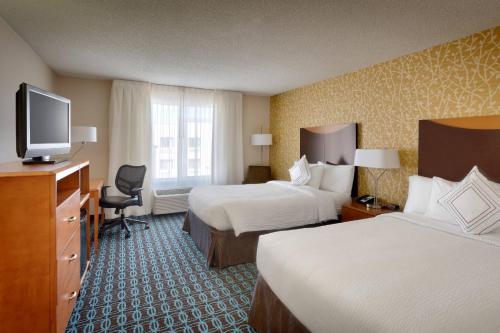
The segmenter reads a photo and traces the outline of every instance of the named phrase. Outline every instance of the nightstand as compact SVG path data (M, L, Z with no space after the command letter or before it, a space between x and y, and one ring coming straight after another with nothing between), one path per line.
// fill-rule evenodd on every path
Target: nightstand
M248 167L248 171L247 176L243 183L244 184L251 184L264 183L269 181L272 180L271 175L271 170L270 166L258 165L251 165Z
M346 204L342 206L342 211L341 222L346 222L358 220L363 219L371 218L381 214L389 213L393 212L397 212L399 210L380 209L366 208L366 205L358 203L355 200L350 203Z

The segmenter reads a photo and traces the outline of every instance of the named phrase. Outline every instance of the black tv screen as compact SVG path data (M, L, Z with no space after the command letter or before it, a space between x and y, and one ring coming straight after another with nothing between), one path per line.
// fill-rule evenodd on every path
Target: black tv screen
M30 122L30 144L67 143L69 138L69 129L68 125L69 119L69 104L62 101L34 91L29 91L30 110L29 114Z

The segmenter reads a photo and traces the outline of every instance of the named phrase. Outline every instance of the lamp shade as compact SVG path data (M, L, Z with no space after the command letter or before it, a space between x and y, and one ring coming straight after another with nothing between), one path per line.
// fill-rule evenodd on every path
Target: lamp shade
M398 168L400 167L400 163L398 151L394 149L357 149L355 153L355 158L354 165L362 167L372 168L391 169Z
M74 126L76 127L72 127L71 132L72 142L97 142L97 140L96 127L82 126Z
M272 145L272 134L253 134L251 137L251 144L257 146L267 146Z

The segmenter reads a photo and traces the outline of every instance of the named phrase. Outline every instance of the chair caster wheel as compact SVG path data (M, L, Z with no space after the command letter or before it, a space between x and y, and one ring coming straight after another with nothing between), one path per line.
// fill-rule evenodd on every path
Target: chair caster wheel
M130 233L127 233L125 236L126 239L130 238Z
M149 229L149 226L147 224L145 227L145 230Z

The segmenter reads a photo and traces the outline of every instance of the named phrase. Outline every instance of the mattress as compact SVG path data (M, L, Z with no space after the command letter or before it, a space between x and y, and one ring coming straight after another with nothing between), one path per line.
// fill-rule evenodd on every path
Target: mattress
M280 181L273 181L263 184L232 185L222 186L207 186L197 187L192 190L189 197L189 208L208 225L220 231L234 230L237 235L244 232L281 229L294 227L337 219L337 215L340 211L343 204L351 200L350 195L316 189L309 186L294 186L290 182Z
M257 253L257 266L260 274L277 296L297 319L313 332L500 332L500 287L500 229L485 235L466 235L456 225L446 225L422 216L399 213L392 213L365 220L309 229L304 229L271 233L260 237Z

